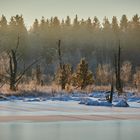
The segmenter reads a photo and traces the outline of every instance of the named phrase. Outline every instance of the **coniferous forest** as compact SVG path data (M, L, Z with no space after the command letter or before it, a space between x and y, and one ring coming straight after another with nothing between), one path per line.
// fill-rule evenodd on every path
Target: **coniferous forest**
M21 15L12 16L9 21L3 14L0 19L0 85L2 88L5 84L9 84L11 90L16 90L18 85L22 83L28 83L34 79L38 85L43 85L55 83L61 85L62 89L65 89L67 85L70 85L83 89L88 85L94 84L97 85L110 85L113 78L116 79L116 88L121 91L122 86L133 85L137 88L140 83L140 17L136 14L130 20L126 15L122 15L121 20L114 16L111 21L106 17L101 21L99 21L98 17L83 19L79 19L77 14L73 20L68 16L64 19L60 19L57 17L53 17L49 19L42 17L41 20L36 19L30 28L27 29L24 22L24 17Z

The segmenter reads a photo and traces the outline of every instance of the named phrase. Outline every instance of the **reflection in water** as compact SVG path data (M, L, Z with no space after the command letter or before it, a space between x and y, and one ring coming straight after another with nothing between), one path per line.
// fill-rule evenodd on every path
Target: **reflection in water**
M81 121L79 122L37 122L39 123L33 122L18 122L4 123L0 123L0 140L139 140L140 136L140 131L139 133L140 127L140 121L96 121L98 122L92 121Z

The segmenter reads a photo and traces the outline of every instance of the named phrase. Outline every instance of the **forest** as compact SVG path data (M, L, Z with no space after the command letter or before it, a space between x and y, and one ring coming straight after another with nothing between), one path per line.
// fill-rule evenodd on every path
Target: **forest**
M6 85L9 85L11 90L17 90L18 85L23 84L28 84L34 81L35 85L41 85L41 86L54 84L61 85L61 89L69 89L69 85L76 88L85 89L89 85L107 86L116 83L116 88L121 92L123 87L132 86L135 88L139 88L140 82L140 18L137 13L130 19L124 14L119 21L114 15L111 21L106 17L101 21L99 21L98 17L83 19L79 19L77 14L73 20L68 16L64 19L60 19L57 17L53 17L49 19L42 17L41 20L35 19L33 24L28 30L25 25L23 16L21 15L12 16L9 22L3 14L0 19L0 84L1 88Z

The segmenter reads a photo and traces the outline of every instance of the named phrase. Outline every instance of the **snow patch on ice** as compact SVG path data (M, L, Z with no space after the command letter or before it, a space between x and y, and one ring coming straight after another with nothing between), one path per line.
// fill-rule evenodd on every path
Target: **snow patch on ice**
M40 98L36 98L26 99L26 98L22 101L27 102L40 102L42 100Z
M125 101L127 100L122 100L118 102L115 106L116 107L129 107L129 104Z
M112 106L112 104L106 101L102 101L94 100L90 98L82 98L79 104L82 104L94 106Z

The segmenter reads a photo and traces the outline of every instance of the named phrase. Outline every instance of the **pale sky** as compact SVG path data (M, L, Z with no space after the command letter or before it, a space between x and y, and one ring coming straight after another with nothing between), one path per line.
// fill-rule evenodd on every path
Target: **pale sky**
M103 17L106 16L111 19L112 16L116 16L120 18L122 14L126 14L130 19L135 13L140 14L140 0L0 0L0 15L4 14L7 18L9 20L11 16L13 16L17 14L22 14L24 18L26 26L30 26L33 22L35 18L41 19L42 15L46 18L50 18L52 16L57 16L62 19L63 18L64 18L68 15L73 18L76 14L81 18L86 18L91 17L92 19L95 15L96 16L102 21Z

